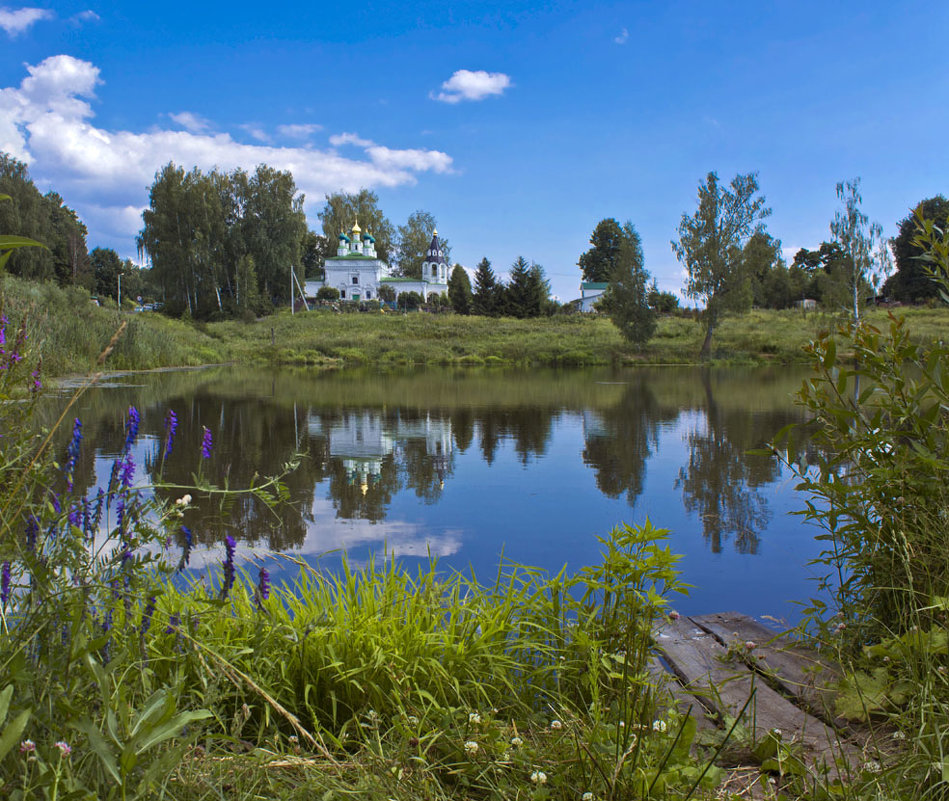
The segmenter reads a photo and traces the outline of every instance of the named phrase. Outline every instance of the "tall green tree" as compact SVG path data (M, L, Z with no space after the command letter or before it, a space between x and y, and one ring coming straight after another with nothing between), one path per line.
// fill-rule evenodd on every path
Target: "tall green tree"
M859 320L861 286L868 281L875 287L879 284L884 266L882 255L876 248L882 240L882 228L878 222L870 223L868 217L861 209L862 197L859 190L860 177L851 181L837 182L836 195L843 205L843 209L836 212L830 228L835 240L849 260L850 270L847 280L852 302L852 312L854 323Z
M74 210L65 205L62 199L55 191L42 195L31 179L26 165L6 153L0 153L0 194L9 196L12 202L0 203L0 233L18 235L43 242L46 247L40 248L31 247L18 249L11 253L7 268L13 274L29 279L43 281L55 280L64 285L73 284L92 288L92 276L89 264L86 240L86 228Z
M622 229L622 236L613 267L607 292L607 303L611 319L626 340L638 346L644 345L655 333L657 322L655 309L651 308L648 301L648 289L649 275L645 268L641 240L632 223L627 220Z
M325 259L336 254L335 242L331 251L328 239L324 236L308 229L304 235L301 244L301 257L305 278L322 278L324 274Z
M742 250L742 271L749 284L751 305L763 308L783 308L783 305L774 305L781 302L781 298L771 297L770 292L778 288L780 280L775 278L775 271L779 272L785 268L780 241L763 230L757 230L749 237Z
M473 299L471 285L467 272L460 264L456 264L453 269L448 282L448 294L453 309L457 314L468 315L472 312Z
M498 282L489 260L485 257L478 264L475 275L475 283L472 304L472 310L474 314L484 316L497 316L500 312L500 293L501 287Z
M520 255L514 262L510 271L510 278L504 292L504 313L510 316L521 318L537 317L542 314L549 295L549 286L544 277L542 267L529 263Z
M920 244L914 242L918 232L918 216L934 221L936 225L944 230L949 223L949 201L942 194L920 201L906 217L900 221L897 235L892 241L892 246L896 271L887 281L884 288L884 293L896 300L909 303L918 303L938 296L938 287L925 270L925 263L921 258L926 252Z
M378 206L378 195L367 189L361 189L357 194L335 193L326 195L325 205L318 215L322 223L323 233L327 240L331 257L337 252L339 233L348 234L357 220L363 232L368 231L374 237L376 253L382 261L389 263L395 255L395 230L391 223Z
M429 247L437 226L435 217L427 211L417 210L409 216L406 225L397 227L396 270L400 276L422 279L422 264L426 260ZM440 235L439 242L446 261L450 259L450 244Z
M596 226L590 238L591 248L583 253L578 260L584 282L603 283L609 282L614 273L620 254L625 242L624 230L615 218L608 218L600 221Z
M298 193L292 174L260 164L249 180L243 220L243 235L247 254L252 256L260 290L264 297L276 303L288 302L297 290L291 288L291 270L295 271L297 279L302 283L303 278L301 254L301 242L306 231L306 223L303 208L304 196Z
M255 312L264 311L271 302L289 302L291 269L302 280L301 242L306 230L302 195L298 195L292 175L260 164L252 175L237 169L231 175L215 171L204 175L196 169L187 172L171 163L160 170L150 190L149 207L143 214L144 227L139 236L140 249L147 251L153 264L150 278L160 289L160 298L169 314L187 313L198 319L245 313L251 303ZM251 274L256 282L255 288L248 285Z
M93 272L95 284L94 289L96 295L100 297L109 297L116 299L118 292L118 277L124 268L123 262L116 251L110 248L97 247L90 252L89 257Z
M758 196L757 174L737 175L728 187L722 186L715 172L709 172L704 183L698 188L698 207L694 215L683 214L678 228L679 238L672 242L673 251L688 273L684 294L705 304L704 318L706 334L700 353L703 359L710 354L713 332L723 312L747 302L747 287L742 268L742 248L761 220L770 214L763 196Z

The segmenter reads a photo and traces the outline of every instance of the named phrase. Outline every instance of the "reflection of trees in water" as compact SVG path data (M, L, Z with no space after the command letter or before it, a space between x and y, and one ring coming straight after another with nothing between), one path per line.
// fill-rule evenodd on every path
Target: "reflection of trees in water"
M584 411L584 462L594 470L597 488L610 497L624 496L632 505L643 491L647 461L656 454L660 428L679 419L683 407L704 411L705 425L688 433L689 458L676 483L686 509L702 517L704 534L716 552L732 536L739 551L753 553L771 514L760 488L778 478L780 467L771 459L746 455L799 415L779 401L784 385L754 384L758 405L773 411L751 414L747 411L745 382L713 373L696 384L694 374L661 373L589 393L599 402L585 405L558 397L546 398L533 384L517 385L515 396L496 406L487 405L487 390L476 398L426 403L435 383L422 384L416 394L405 391L392 406L361 406L359 382L342 383L347 397L317 405L319 391L294 405L273 385L249 398L240 382L209 382L188 388L175 384L156 397L147 387L130 387L101 393L82 411L84 442L76 472L77 487L93 488L95 453L118 454L124 440L124 412L133 403L142 412L141 438L153 438L147 464L148 481L190 486L198 469L215 485L239 488L280 472L296 453L304 454L298 469L285 477L291 504L272 509L244 494L230 500L222 507L189 510L185 519L199 542L218 543L227 534L280 551L300 545L315 517L316 492L328 493L337 518L382 521L399 491L409 490L426 503L436 502L454 470L454 452L477 446L488 465L507 442L523 464L548 452L554 418L565 410ZM174 451L162 468L165 410L173 407L179 422ZM204 463L199 457L203 425L211 428L215 443L213 457ZM184 490L157 490L172 503ZM63 449L71 426L61 432ZM574 382L591 385L581 374Z
M611 497L616 497L625 492L628 503L632 506L642 492L646 463L658 444L657 430L660 423L675 417L675 410L661 410L653 394L644 382L628 385L619 404L596 413L584 412L584 431L585 447L583 453L584 463L594 468L596 484L600 491Z
M687 465L680 469L676 487L682 489L684 505L687 511L697 513L702 520L703 534L713 552L719 553L729 536L734 537L734 547L741 553L753 554L758 552L761 531L766 527L772 516L765 497L758 489L777 480L780 475L780 464L770 456L749 455L747 451L764 446L781 428L799 417L789 410L749 414L743 411L725 410L716 403L710 375L706 371L702 376L706 397L704 426L693 429L686 438L690 451Z
M497 409L478 409L474 415L474 422L479 435L479 443L483 458L489 465L494 462L497 450L502 441L511 440L522 464L527 464L532 456L539 456L544 454L550 439L553 417L559 410L535 406Z

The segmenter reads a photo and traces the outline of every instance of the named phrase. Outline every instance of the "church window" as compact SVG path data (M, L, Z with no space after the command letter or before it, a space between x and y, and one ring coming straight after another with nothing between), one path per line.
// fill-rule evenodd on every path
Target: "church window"
M354 285L358 285L359 281L359 279L358 275L354 275L353 277L352 275L352 284Z
M345 299L346 297L346 291L345 289L341 289L340 292L340 297L341 299Z
M432 276L435 277L437 276L437 265L433 265L432 268Z
M371 299L371 292L367 290L365 294L365 298L368 300Z

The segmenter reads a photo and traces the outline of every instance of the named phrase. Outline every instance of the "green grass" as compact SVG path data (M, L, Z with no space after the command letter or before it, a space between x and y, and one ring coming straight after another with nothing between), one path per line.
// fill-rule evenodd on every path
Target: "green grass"
M661 317L655 337L641 350L627 344L607 318L587 315L566 315L530 320L420 313L340 313L324 309L291 315L287 310L255 322L188 323L152 313L134 314L94 306L83 291L5 278L3 286L4 306L14 326L26 313L30 323L35 355L42 354L47 376L88 371L123 321L127 325L107 363L113 369L130 370L229 362L324 368L365 366L389 369L418 366L497 367L556 367L696 364L704 335L704 325L690 313ZM716 331L712 351L712 364L755 365L808 363L803 347L825 331L831 330L846 317L821 312L757 311L723 318ZM899 309L896 313L907 317L919 340L942 339L949 330L949 309ZM865 317L875 325L886 325L887 312L873 309Z

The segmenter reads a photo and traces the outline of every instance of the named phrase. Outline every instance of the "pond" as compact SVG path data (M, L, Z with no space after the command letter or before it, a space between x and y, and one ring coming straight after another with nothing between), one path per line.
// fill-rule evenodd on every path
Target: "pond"
M122 444L125 409L134 404L143 416L136 455L144 483L189 485L198 472L220 486L247 487L256 477L279 473L299 454L299 466L284 478L291 502L274 509L243 495L224 505L200 501L184 516L198 543L192 564L197 572L219 563L225 534L233 534L245 559L265 560L277 581L296 569L271 555L279 551L332 569L344 550L355 563L386 554L409 568L432 555L443 568L473 571L483 582L494 579L500 558L557 572L564 566L571 572L599 560L600 537L620 522L653 524L667 529L691 595L675 604L684 614L734 610L796 622L798 604L817 593L809 561L816 556L815 530L791 512L804 506L791 473L773 458L751 454L785 425L803 419L791 400L805 372L790 368L728 369L668 368L514 372L429 370L405 373L277 371L225 368L114 376L84 395L70 413L83 419L85 449L76 473L104 487ZM178 428L171 456L163 460L164 420L169 408L177 414ZM212 432L211 458L200 457L204 425ZM159 487L156 492L172 502L185 490Z

